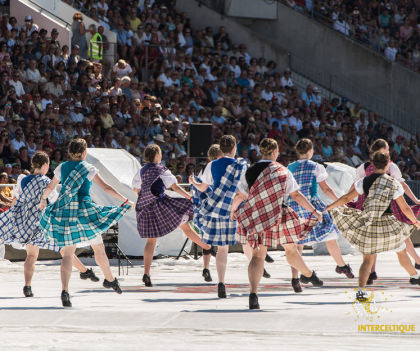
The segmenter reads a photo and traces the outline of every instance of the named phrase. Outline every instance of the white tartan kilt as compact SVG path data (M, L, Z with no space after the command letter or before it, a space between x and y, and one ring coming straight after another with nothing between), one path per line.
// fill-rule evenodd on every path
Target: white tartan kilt
M374 218L373 222L367 223L362 215L362 211L351 208L338 208L330 211L333 220L343 236L363 254L374 254L388 251L392 251L400 249L406 239L410 237L414 226L399 221L392 215L385 214L379 217Z

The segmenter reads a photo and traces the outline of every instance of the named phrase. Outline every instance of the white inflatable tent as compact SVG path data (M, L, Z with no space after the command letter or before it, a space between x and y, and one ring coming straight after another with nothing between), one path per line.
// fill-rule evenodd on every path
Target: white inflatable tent
M123 149L89 148L86 161L98 168L101 176L121 193L135 203L137 199L131 185L133 177L140 170L141 166L137 159ZM135 211L131 209L119 222L119 229L118 244L125 254L131 256L142 256L144 247L146 240L140 237L137 230ZM158 240L155 252L155 255L165 255L176 256L180 250L186 239L186 237L179 228L170 234ZM92 199L100 205L120 205L120 202L107 194L94 183L91 190ZM189 252L191 244L190 241L185 249ZM178 196L175 192L168 192L172 196Z

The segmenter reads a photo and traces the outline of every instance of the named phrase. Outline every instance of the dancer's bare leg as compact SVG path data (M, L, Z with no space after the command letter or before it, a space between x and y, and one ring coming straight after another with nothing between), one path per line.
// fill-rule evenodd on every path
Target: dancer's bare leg
M377 254L372 255L374 256L372 265L371 270L371 272L375 272L376 270L376 266Z
M248 260L249 263L253 257L253 249L247 244L243 244L242 247L244 253Z
M216 265L218 276L219 281L220 283L224 283L226 270L229 247L228 245L224 246L219 246L217 251L216 260Z
M287 260L290 266L294 267L297 271L301 272L304 276L308 277L312 277L312 272L307 266L298 250L297 244L293 243L294 244L284 244L282 245L285 250Z
M264 262L266 255L267 251L267 247L260 245L258 249L254 249L252 252L252 257L248 267L248 274L250 285L250 293L257 293L259 283L263 274L264 268Z
M207 255L202 255L203 259L204 268L207 269L209 269L210 262L211 258L211 254Z
M157 238L149 238L147 239L146 240L146 245L145 245L143 257L144 261L144 274L150 276L150 270L157 241Z
M331 256L339 267L341 267L345 265L338 243L336 239L332 240L330 240L326 242L326 246Z
M180 226L180 227L188 238L195 243L204 249L208 250L211 249L211 245L207 244L206 244L202 241L200 237L194 230L188 222L185 223Z
M31 245L27 245L26 248L27 254L24 265L24 272L25 286L31 286L32 279L35 269L35 265L39 255L39 247L38 247Z
M295 268L292 266L291 265L292 277L292 278L297 279L298 277L299 271ZM299 253L299 255L303 256L302 255L302 254L304 246L303 244L297 244L297 249Z
M407 253L407 250L405 249L397 253L400 265L408 272L410 276L413 276L417 274L417 271L411 261Z
M87 267L85 266L84 265L76 255L74 254L72 259L72 263L73 267L74 267L82 273L85 273L87 271Z
M370 255L363 255L363 261L360 267L359 272L359 287L361 288L365 288L368 279L371 271L372 266L376 258L376 254L372 254Z
M110 282L114 281L114 278L112 274L108 258L106 254L104 244L102 243L100 244L92 245L92 248L94 252L95 260L98 265L101 269L104 274L106 280Z
M414 259L417 264L420 264L420 257L417 253L412 242L411 238L407 238L405 241L406 246L406 250L409 255Z
M62 257L63 257L61 265L61 272L62 290L68 291L68 288L71 275L72 271L72 262L74 254L76 250L76 245L70 245L72 246L67 246L62 249L61 252Z

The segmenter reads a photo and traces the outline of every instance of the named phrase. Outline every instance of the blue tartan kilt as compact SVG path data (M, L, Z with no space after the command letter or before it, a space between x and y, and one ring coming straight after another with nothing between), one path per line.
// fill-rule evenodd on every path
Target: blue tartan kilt
M209 216L204 217L200 217L199 221L194 221L194 222L200 230L202 234L202 241L207 244L216 246L235 245L236 241L236 221L232 221L229 216L226 217L220 216L216 218Z
M335 239L341 234L338 229L335 225L332 218L329 213L324 213L322 223L318 223L309 233L304 239L299 242L299 244L303 244L310 245L316 243L323 242ZM288 204L298 215L298 216L302 218L309 219L310 213L294 201L289 198L290 200ZM311 203L317 210L321 212L325 210L326 206L318 197L313 197L309 199Z
M74 209L61 209L55 210L54 207L47 207L40 220L40 228L46 237L53 239L57 246L62 247L74 245L92 240L99 236L119 221L126 212L130 209L129 205L125 204L119 207L113 206L100 206L96 204L89 198L85 198L80 201L76 216L74 216Z

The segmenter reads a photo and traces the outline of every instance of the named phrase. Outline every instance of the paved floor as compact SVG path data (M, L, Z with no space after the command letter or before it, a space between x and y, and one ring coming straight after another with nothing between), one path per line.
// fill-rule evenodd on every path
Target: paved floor
M290 286L290 272L282 252L277 252L272 255L276 262L265 266L272 275L272 279L263 279L260 294L261 311L248 311L247 263L243 254L229 254L227 281L228 299L217 299L215 284L205 283L201 276L201 262L181 258L178 262L171 258L156 260L152 269L153 288L147 288L141 283L142 267L138 264L119 280L125 293L119 295L103 288L101 284L80 280L76 271L72 277L70 290L74 308L63 310L60 300L59 261L39 262L33 283L34 298L24 298L22 294L23 264L0 260L0 350L184 350L191 347L202 350L269 350L273 349L348 350L393 350L397 349L414 350L420 346L420 287L409 286L407 275L399 265L395 254L387 253L379 256L377 270L379 278L372 290L373 302L365 306L354 302L356 279L348 279L334 272L335 265L329 256L314 256L305 252L305 260L324 281L324 288L305 287L303 293L295 295ZM361 257L348 255L344 259L350 263L357 275ZM375 332L357 330L368 324L385 330ZM415 328L415 331L384 331L397 325L401 328ZM211 269L214 280L216 273L213 259Z

